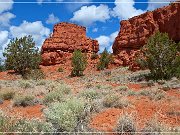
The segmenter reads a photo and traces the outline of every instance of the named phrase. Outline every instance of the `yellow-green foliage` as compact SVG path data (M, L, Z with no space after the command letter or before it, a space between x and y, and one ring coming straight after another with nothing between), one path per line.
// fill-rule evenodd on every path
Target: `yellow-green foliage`
M13 100L13 105L16 106L21 106L26 107L27 106L31 106L35 104L34 101L35 97L30 95L16 95Z
M84 108L85 104L81 100L74 98L75 99L70 99L65 102L60 102L62 103L57 102L53 104L46 110L44 110L44 113L46 117L51 123L55 124L58 129L63 132L64 131L73 132L75 129L77 125L79 120L83 118L84 114Z

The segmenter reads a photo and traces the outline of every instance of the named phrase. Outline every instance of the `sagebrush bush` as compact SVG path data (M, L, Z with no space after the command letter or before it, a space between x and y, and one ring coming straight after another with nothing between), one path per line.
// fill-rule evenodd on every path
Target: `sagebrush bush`
M135 120L133 116L128 114L125 114L121 116L118 121L117 126L115 130L117 133L117 134L121 135L126 134L131 135L135 135L136 133L134 132L137 132Z
M40 69L33 69L29 71L26 72L28 73L24 73L26 74L22 77L25 79L38 80L44 79L45 77L45 76L44 72Z
M13 98L15 95L15 91L10 89L3 89L0 93L0 98L4 100L8 100L13 99Z
M72 77L77 76L82 76L85 69L86 69L87 63L87 59L85 55L79 50L75 50L73 53L72 60L72 66L73 68L71 72L71 76L74 76Z
M87 99L92 100L96 99L100 96L98 92L94 90L90 89L91 90L84 90L81 94L81 96L85 97Z
M146 134L150 135L154 135L155 133L158 134L158 135L163 133L164 132L170 132L166 125L164 123L160 123L157 119L158 118L153 118L147 122L145 126L142 130L141 133L142 131L142 135L148 135Z
M168 79L174 76L179 76L180 70L180 56L178 53L178 44L177 44L169 38L167 33L162 33L158 32L156 33L150 37L147 43L141 50L141 54L138 58L138 62L141 66L142 67L149 68L150 70L152 79L158 80L159 79Z
M27 106L31 106L35 105L34 98L35 100L35 97L30 95L16 95L13 100L13 106L21 106L26 107Z
M108 68L108 66L112 60L112 55L110 55L106 49L106 47L103 52L101 54L99 62L97 66L97 69L100 70L105 70L103 69Z
M118 95L114 94L109 94L111 95L107 95L103 100L103 105L106 107L114 107L115 102L117 102L118 101L120 97Z
M30 81L26 80L21 80L20 79L19 84L20 87L25 89L29 88L33 88L34 87L32 83Z
M28 132L32 134L33 133L41 133L43 134L45 132L56 132L56 131L52 125L53 124L44 121L36 120L31 120L19 119L15 119L15 118L4 115L1 111L0 114L0 132L19 132L21 134L28 134L23 132ZM51 134L53 133L49 133L47 134Z
M81 101L81 100L74 98L75 99L70 99L65 102L59 103L57 102L51 105L48 109L44 110L44 113L46 117L50 122L56 126L59 132L65 132L63 131L71 132L75 131L75 129L78 124L79 120L81 120L83 118L84 114L84 102Z
M56 91L52 91L47 94L45 96L43 100L44 104L49 104L53 102L60 102L64 101L64 96L62 92Z
M10 41L10 42L5 49L4 53L3 54L5 58L6 56L5 63L6 69L14 70L16 72L22 75L24 75L27 71L31 69L35 69L39 68L39 65L41 61L41 56L38 50L35 46L35 42L33 40L32 36L25 36L19 39L17 38Z

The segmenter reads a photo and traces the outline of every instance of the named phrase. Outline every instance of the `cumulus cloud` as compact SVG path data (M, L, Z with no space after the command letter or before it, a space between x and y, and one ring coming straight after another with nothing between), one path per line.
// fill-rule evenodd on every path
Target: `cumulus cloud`
M102 35L95 39L99 41L98 42L100 45L100 52L102 52L105 48L110 52L112 52L112 45L114 41L118 34L118 31L117 31L113 33L108 36Z
M85 26L88 26L94 23L95 22L99 21L100 22L104 22L109 19L110 19L110 10L107 5L104 5L102 4L98 6L93 5L91 6L85 6L81 7L81 9L73 13L73 18L70 19L70 20L81 24Z
M19 38L24 36L27 35L32 35L32 36L34 39L36 43L36 45L40 47L45 39L46 38L49 36L50 32L50 30L48 28L44 27L41 21L31 22L23 21L23 23L18 26L11 26L10 28L10 32L13 38L14 36L14 38L17 37Z
M10 26L10 20L16 17L15 15L9 12L5 12L5 13L0 14L0 25L1 27L5 27Z
M13 0L5 0L7 1L3 0L0 0L0 2L8 2L6 3L1 3L0 6L0 13L5 12L3 11L7 11L11 9L12 9L13 5Z
M10 41L9 36L9 32L7 31L0 31L0 58L3 58L3 52L5 48Z
M154 10L161 7L166 6L171 2L176 1L174 0L157 0L159 1L155 0L148 0L149 3L148 6L147 10Z
M135 1L133 0L115 0L115 7L114 7L112 12L111 12L114 17L119 17L117 18L125 20L127 19L141 14L145 12L146 11L140 10L142 9L137 9L134 7Z
M47 20L46 21L47 24L54 24L59 22L60 21L58 17L54 16L54 14L50 14Z

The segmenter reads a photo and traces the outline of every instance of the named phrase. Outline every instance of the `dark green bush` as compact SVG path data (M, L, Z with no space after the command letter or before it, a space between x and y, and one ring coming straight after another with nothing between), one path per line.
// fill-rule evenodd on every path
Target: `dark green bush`
M58 72L63 72L64 71L62 67L59 67L58 70Z
M84 57L84 54L79 50L75 50L73 54L72 60L72 64L73 70L72 68L71 76L74 76L72 77L77 76L82 76L83 75L83 71L86 69L87 63L87 59L85 55Z
M107 69L109 64L112 60L112 55L110 55L106 49L106 47L103 52L102 51L101 56L98 64L97 67L98 70L104 70L106 67Z
M6 49L5 47L5 52L3 53L4 57L6 57L5 63L6 69L14 70L16 72L22 75L24 75L28 69L34 69L39 68L39 65L41 61L40 53L38 52L38 48L35 47L35 43L33 40L32 36L26 36L19 39L18 38L11 40L7 47Z
M178 53L178 46L180 46L170 39L169 38L167 33L163 33L157 32L157 33L150 37L147 43L142 49L141 51L142 53L139 60L139 65L140 63L141 67L149 68L151 73L151 77L156 80L159 79L168 79L174 76L179 76L180 72L180 56ZM143 58L145 59L142 59Z

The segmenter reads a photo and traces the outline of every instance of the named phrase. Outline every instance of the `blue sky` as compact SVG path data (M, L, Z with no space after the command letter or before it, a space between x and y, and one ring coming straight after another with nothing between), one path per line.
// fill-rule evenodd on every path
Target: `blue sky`
M170 0L28 0L30 1L22 0L0 0L0 57L2 57L2 53L4 49L12 38L18 37L19 38L25 35L32 35L35 41L37 46L40 48L43 42L52 32L54 24L61 22L69 22L78 24L87 27L87 36L98 40L100 45L100 52L106 47L110 52L115 37L116 37L120 28L120 21L125 20L132 17L143 13L149 10L153 10L157 8L162 6L167 5ZM64 2L70 2L68 3L62 3ZM82 3L76 3L80 1ZM23 3L28 2L30 3Z

